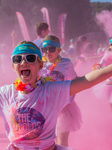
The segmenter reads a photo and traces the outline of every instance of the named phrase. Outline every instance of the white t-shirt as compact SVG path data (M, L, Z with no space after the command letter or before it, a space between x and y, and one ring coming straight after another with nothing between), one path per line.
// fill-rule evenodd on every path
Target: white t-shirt
M62 58L60 62L58 63L57 61L56 66L53 70L49 70L49 67L53 64L49 62L44 63L43 70L42 68L41 75L44 76L50 76L56 81L70 80L74 78L76 78L76 76L77 76L75 71L74 68L74 67L70 59L66 58Z
M69 103L70 85L71 81L58 81L56 82L48 82L44 84L42 84L36 87L36 89L32 92L28 94L23 94L19 91L15 91L15 87L13 84L9 85L6 85L0 88L0 107L1 115L4 119L5 123L5 127L7 135L10 141L14 143L19 149L26 150L34 150L39 148L40 150L47 148L53 144L54 143L55 135L55 128L58 116L63 107Z
M39 38L33 41L33 43L37 46L38 46L41 52L41 54L43 54L42 51L42 42L43 38Z

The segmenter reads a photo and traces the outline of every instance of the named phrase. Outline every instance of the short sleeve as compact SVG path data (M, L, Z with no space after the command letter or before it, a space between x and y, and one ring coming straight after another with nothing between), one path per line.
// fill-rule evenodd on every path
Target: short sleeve
M48 82L45 87L47 89L43 91L47 93L48 101L49 99L52 104L52 101L57 108L58 110L59 108L59 111L63 109L65 105L67 105L70 101L70 86L71 80L67 80L69 81L62 81Z
M0 88L0 111L1 111L6 103L8 104L9 103L10 95L13 95L11 94L13 89L12 86L13 88L13 84L10 85L5 85L1 87Z

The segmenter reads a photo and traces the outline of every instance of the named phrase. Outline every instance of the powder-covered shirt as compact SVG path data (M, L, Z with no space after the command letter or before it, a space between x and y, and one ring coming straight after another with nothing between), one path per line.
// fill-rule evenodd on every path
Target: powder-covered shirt
M55 135L55 128L58 116L63 107L69 103L70 85L70 81L59 81L55 82L47 82L36 87L36 89L32 92L28 94L23 94L19 91L15 91L15 87L13 84L9 85L6 85L0 88L0 109L1 113L0 113L4 120L5 124L5 129L8 137L10 141L14 143L19 149L26 150L31 150L42 149L40 150L47 148L53 144L54 143Z
M42 44L43 38L39 38L33 41L33 43L37 46L38 46L41 52L41 54L43 54L42 51Z
M55 69L49 70L50 66L51 68L52 63L48 62L44 63L44 66L41 72L41 75L44 76L50 76L56 81L70 80L72 79L77 77L75 76L77 76L75 71L74 68L74 67L70 59L66 58L61 58L60 62L57 62L55 67L53 68Z
M77 77L77 75L74 69L74 67L70 59L68 58L62 58L59 56L61 59L59 63L57 61L56 65L53 70L49 70L50 66L51 68L52 63L48 62L44 63L43 69L41 71L41 76L45 77L48 76L53 77L51 78L55 81L60 81L69 80L73 79ZM74 96L71 96L71 102L74 101Z

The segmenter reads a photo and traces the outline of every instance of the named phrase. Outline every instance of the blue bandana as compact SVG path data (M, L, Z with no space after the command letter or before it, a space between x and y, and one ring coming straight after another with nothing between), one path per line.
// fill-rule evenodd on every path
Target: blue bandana
M16 46L12 53L12 55L16 55L25 53L30 54L37 54L39 57L41 61L42 59L42 58L40 50L38 48L31 44L22 44L17 46Z
M109 40L109 44L111 44L112 42L112 38Z
M42 42L42 46L43 48L46 47L51 46L59 48L61 48L60 43L55 41L54 41L47 40Z

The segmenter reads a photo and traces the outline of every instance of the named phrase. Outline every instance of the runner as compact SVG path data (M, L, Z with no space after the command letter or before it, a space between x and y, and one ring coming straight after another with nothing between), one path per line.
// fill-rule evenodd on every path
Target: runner
M52 78L51 80L55 81L59 81L70 80L74 78L77 78L77 76L72 63L70 59L66 58L63 58L59 55L61 51L60 41L59 38L53 35L50 35L45 37L42 43L43 47L42 50L44 57L45 61L42 73L45 76ZM77 131L80 127L82 122L81 117L80 111L75 101L74 100L74 96L71 96L70 101L72 102L70 103L64 107L60 114L58 118L57 125L57 136L56 140L57 144L65 146L68 146L68 138L71 130L72 131Z

